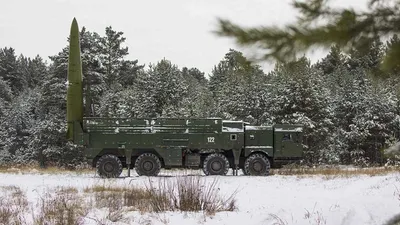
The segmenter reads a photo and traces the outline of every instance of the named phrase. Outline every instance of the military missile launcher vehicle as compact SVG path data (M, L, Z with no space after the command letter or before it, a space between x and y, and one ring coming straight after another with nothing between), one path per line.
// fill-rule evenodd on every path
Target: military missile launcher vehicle
M226 175L231 168L234 175L238 175L238 169L242 170L245 175L265 176L269 174L270 168L301 159L303 154L302 143L302 125L292 125L254 126L242 121L229 121L218 118L115 118L83 117L82 74L78 25L74 17L71 27L68 76L67 103L67 137L76 144L84 147L85 155L90 165L96 168L98 174L102 177L119 177L124 168L128 168L128 176L130 176L130 169L135 169L138 175L151 176L157 176L161 169L184 168L202 169L206 175Z

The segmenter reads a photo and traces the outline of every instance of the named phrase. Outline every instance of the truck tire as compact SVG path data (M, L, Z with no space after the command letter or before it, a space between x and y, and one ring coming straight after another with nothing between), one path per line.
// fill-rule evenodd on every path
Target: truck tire
M161 162L159 158L155 155L151 153L143 153L136 159L135 164L135 169L138 175L140 176L144 175L145 176L157 176L159 173L161 169Z
M227 174L229 169L229 164L230 166L228 159L222 154L218 153L215 153L208 155L205 159L203 163L203 171L205 175L225 175Z
M245 161L244 165L243 172L245 175L256 176L265 176L269 175L270 169L270 162L268 158L263 154L259 153L256 153L249 156Z
M114 178L119 177L123 170L121 161L120 160L117 156L111 154L107 154L100 157L96 164L96 167L98 175L103 178Z

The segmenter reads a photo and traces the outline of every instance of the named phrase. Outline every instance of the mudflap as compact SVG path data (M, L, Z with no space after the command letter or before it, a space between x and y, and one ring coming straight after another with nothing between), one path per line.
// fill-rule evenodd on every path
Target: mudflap
M126 149L125 151L126 163L128 171L128 177L130 177L130 167L131 163L132 149Z
M238 172L239 166L240 157L242 149L233 149L234 163L233 170L233 174L234 176L238 176Z

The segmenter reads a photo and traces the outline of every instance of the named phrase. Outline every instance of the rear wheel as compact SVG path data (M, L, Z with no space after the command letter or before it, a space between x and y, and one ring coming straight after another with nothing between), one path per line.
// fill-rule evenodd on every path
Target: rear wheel
M215 154L211 154L206 157L203 163L203 171L205 175L226 175L229 169L229 162L227 158L223 154L217 153L213 153Z
M265 176L269 175L270 169L270 164L269 160L264 154L256 153L257 154L250 155L245 161L243 171L245 175L258 176Z
M144 153L139 156L135 162L135 169L138 175L140 176L144 175L145 176L157 176L159 173L161 169L161 162L159 158L155 155L151 153Z
M96 166L97 172L100 177L107 178L112 178L119 177L123 170L121 161L120 160L117 156L109 154L100 157L96 164Z

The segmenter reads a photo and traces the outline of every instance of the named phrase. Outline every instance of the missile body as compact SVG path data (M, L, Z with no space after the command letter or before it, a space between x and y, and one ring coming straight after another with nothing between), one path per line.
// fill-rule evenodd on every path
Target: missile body
M69 57L67 77L68 84L67 89L67 140L74 140L74 126L75 122L79 122L81 125L83 121L83 98L82 75L82 68L80 52L79 29L75 17L72 22L70 31L69 50Z

